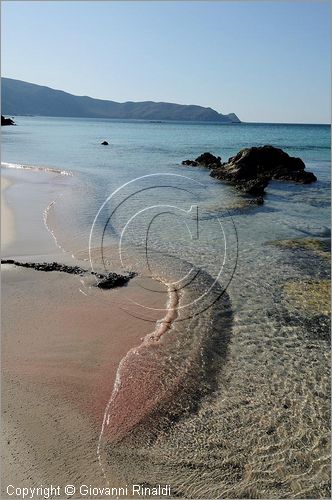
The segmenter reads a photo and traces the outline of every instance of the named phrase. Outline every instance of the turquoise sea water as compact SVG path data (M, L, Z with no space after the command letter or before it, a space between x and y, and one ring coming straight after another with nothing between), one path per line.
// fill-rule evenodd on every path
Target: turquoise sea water
M269 144L282 148L291 155L302 157L307 169L313 171L319 179L314 185L306 186L274 182L268 188L264 209L250 212L251 232L264 238L284 236L284 228L289 236L300 236L302 231L312 234L321 233L329 226L330 172L330 127L321 125L240 124L234 125L173 123L130 122L107 120L17 117L18 127L3 128L2 161L60 168L77 172L81 180L95 189L93 196L84 199L84 206L80 210L80 217L87 216L86 223L91 224L90 216L95 214L101 204L108 195L125 183L140 176L161 173L184 175L204 184L204 199L210 201L212 205L233 206L240 197L227 186L209 177L208 172L202 169L180 167L181 160L195 157L206 150L221 156L224 161L244 147ZM149 190L149 200L160 197L160 191ZM252 213L256 213L260 223L253 229ZM106 139L109 143L109 147L103 147L99 144ZM174 199L179 201L178 192ZM266 225L262 229L262 219ZM159 179L153 181L158 185Z
M77 255L90 244L93 249L105 249L121 240L123 253L103 263L108 270L121 267L153 275L174 287L180 281L180 316L157 358L142 358L142 381L153 379L156 366L161 370L162 382L155 381L155 391L165 394L156 415L126 443L112 447L112 429L103 436L104 466L116 471L125 481L172 484L174 495L190 497L267 498L316 498L329 495L329 368L328 317L322 313L313 313L308 304L290 300L284 290L288 283L302 284L329 279L328 259L308 251L279 248L274 240L310 237L325 242L330 236L330 127L322 125L240 124L234 125L133 122L105 120L16 117L17 127L3 128L2 162L63 169L73 172L74 189L63 193L52 207L51 223L58 241L66 250ZM242 148L270 144L304 160L307 170L315 172L318 181L310 186L275 181L269 184L263 206L248 205L249 198L243 197L230 186L210 177L207 169L181 166L181 161L208 151L226 160ZM137 308L139 316L149 319L148 303ZM145 401L148 388L142 383L141 401ZM174 373L182 390L175 392ZM223 299L214 301L220 290ZM109 146L100 146L107 139Z
M17 117L18 128L3 128L3 161L22 162L41 165L48 163L52 165L79 171L90 171L96 174L98 169L126 167L129 175L137 168L145 168L147 173L152 169L175 167L184 157L193 157L205 150L220 154L224 160L236 153L240 148L266 144L270 144L283 149L291 155L301 156L305 162L313 163L330 161L330 125L245 124L223 125L218 124L166 122L161 123L133 121L31 117ZM110 147L105 149L99 147L101 140L108 140Z

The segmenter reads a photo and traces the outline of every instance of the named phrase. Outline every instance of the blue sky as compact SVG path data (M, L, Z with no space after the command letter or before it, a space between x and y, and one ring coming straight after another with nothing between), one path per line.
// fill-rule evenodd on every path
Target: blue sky
M134 100L165 101L209 106L223 113L235 112L243 121L325 123L330 122L330 1L285 1L144 2L104 2L88 1L28 2L2 1L2 75L65 90L71 93L119 101Z

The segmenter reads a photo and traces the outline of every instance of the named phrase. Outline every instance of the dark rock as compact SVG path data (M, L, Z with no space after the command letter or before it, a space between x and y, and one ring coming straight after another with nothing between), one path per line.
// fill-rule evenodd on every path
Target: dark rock
M49 272L55 271L59 272L63 272L71 274L85 274L87 271L83 269L78 266L69 266L55 262L50 263L44 262L45 263L24 262L20 262L10 259L2 259L1 262L3 264L10 264L21 267L29 268L40 271Z
M5 118L2 114L1 116L1 126L14 125L15 125L15 122L10 118Z
M198 166L198 164L195 160L191 160L187 159L187 160L182 161L182 165L191 166Z
M300 158L291 157L282 150L266 144L265 146L248 148L243 149L233 157L229 158L228 162L212 168L210 175L218 179L228 181L238 189L243 192L257 196L263 196L265 188L270 180L283 180L307 184L318 180L313 173L305 171L305 165Z
M2 259L1 262L3 264L10 264L21 267L30 268L39 271L50 272L55 271L78 275L83 275L88 273L88 271L78 266L69 266L55 262L49 263L18 262L12 259ZM120 286L127 284L129 280L136 276L136 273L131 272L126 275L122 275L114 273L100 274L93 272L89 273L97 277L99 281L96 286L103 289L108 289Z
M294 171L290 174L289 172L283 172L281 168L280 171L275 174L272 178L278 180L282 180L291 181L304 184L308 184L316 181L317 179L315 175L311 172L303 171Z
M263 196L259 196L256 198L248 200L248 204L251 205L262 205L264 204L264 200Z
M205 152L196 158L195 161L200 165L205 166L209 168L214 168L221 165L221 158L215 156L208 152Z
M108 289L113 288L118 286L122 286L128 283L130 279L131 279L137 274L133 273L129 273L128 275L121 275L114 273L108 273L107 275L103 276L101 280L97 283L96 287L103 289Z
M182 165L191 166L203 166L211 169L220 167L221 165L221 158L215 156L208 152L205 152L199 156L194 160L186 160L182 161Z
M240 191L244 193L259 197L263 197L265 188L267 186L268 182L269 181L265 178L257 178L259 179L243 180L239 180L236 185L236 188ZM215 177L212 172L211 176ZM227 180L229 179L224 179Z
M229 158L228 162L222 163L220 158L208 152L203 153L194 160L186 160L182 161L182 165L191 166L204 166L211 170L210 175L220 180L224 180L229 182L242 192L256 197L256 205L263 204L263 197L265 193L265 189L270 180L280 180L289 181L306 184L314 182L318 179L312 172L305 171L305 164L300 158L292 157L282 150L269 145L242 149L237 155Z
M257 206L258 205L262 205L264 204L264 200L263 196L258 196L255 201L256 201Z
M110 144L106 141L104 141L100 144L103 145L108 145Z

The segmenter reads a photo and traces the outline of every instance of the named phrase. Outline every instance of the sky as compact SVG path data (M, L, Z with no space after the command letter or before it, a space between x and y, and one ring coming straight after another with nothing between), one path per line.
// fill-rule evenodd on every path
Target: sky
M242 121L256 122L303 123L330 123L330 1L324 1L188 1L103 1L1 1L2 17L1 72L3 76L48 86L78 95L84 95L123 102L151 100L203 105L224 113L235 112Z

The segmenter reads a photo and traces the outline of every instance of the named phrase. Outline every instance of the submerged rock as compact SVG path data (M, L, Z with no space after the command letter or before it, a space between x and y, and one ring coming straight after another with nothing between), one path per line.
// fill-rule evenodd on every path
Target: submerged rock
M296 239L272 240L266 244L275 245L281 248L293 250L298 250L309 251L320 257L330 260L331 258L331 243L330 239L306 238L294 238Z
M261 205L263 202L263 196L265 188L269 181L265 178L257 178L259 179L244 180L240 180L236 183L235 187L241 192L255 196L261 200ZM210 175L213 177L217 177L213 174L213 170Z
M307 315L322 315L329 316L331 312L331 298L330 294L331 290L331 281L323 279L315 281L311 280L291 281L286 282L283 286L283 290L286 296L289 307L302 311Z
M248 200L248 202L247 202L249 206L262 205L264 204L264 200L263 196L257 196L256 198Z

